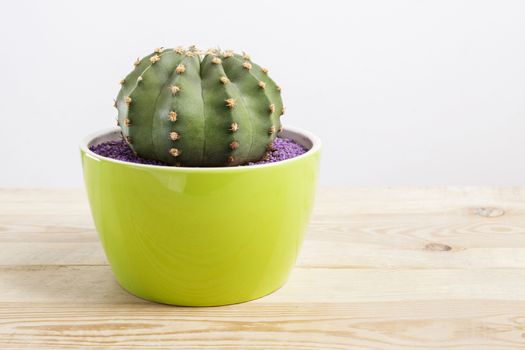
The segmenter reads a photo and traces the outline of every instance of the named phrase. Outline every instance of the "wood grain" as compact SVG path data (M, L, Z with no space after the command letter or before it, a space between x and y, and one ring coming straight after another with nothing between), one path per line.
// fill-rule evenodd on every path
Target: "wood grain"
M525 349L525 188L444 188L324 189L320 192L300 257L288 283L280 290L269 296L249 303L215 308L184 308L153 304L129 295L114 280L93 227L84 193L80 190L0 190L0 349L25 348L51 349L92 348L271 349Z
M145 304L118 305L36 304L29 306L17 304L4 304L0 311L0 317L7 320L0 329L0 346L5 350L29 345L34 348L104 348L115 347L140 349L149 348L220 349L433 349L522 349L525 318L516 316L516 309L525 309L525 303L502 301L462 301L343 303L251 303L210 309L176 308L161 305Z

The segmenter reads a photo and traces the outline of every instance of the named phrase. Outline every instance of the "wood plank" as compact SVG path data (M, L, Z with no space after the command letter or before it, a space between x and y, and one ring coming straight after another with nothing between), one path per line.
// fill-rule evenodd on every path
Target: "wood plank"
M477 213L479 208L493 208L502 209L507 216L521 215L525 213L525 187L397 187L393 188L324 188L319 191L316 200L316 213L325 217L337 218L350 214L379 214L383 215L407 213L424 215L426 217L436 215L463 215L471 213Z
M44 349L103 348L111 347L140 349L149 348L211 349L324 349L344 350L351 349L420 349L501 350L524 349L525 302L484 300L433 301L423 300L399 302L315 303L311 304L259 302L212 308L181 308L152 304L85 305L81 304L34 304L18 303L2 304L0 311L0 349L11 349L25 347Z
M524 213L525 193L521 188L497 189L469 189L419 189L402 191L398 189L374 190L327 190L320 193L317 207L307 233L301 256L298 261L299 267L332 267L385 268L393 267L421 269L430 268L462 269L465 265L471 268L520 268L525 266L525 221L520 213ZM107 263L92 224L85 196L81 190L2 190L0 194L0 207L7 209L11 214L0 213L0 248L4 253L0 255L0 265L103 265ZM340 213L335 218L331 212L326 212L327 206ZM419 208L423 207L429 212L419 213ZM380 207L385 212L376 212ZM29 215L23 213L37 213Z
M319 190L316 199L316 215L340 217L348 214L396 214L405 213L429 215L440 215L444 213L462 215L468 212L475 211L481 207L498 207L504 210L509 209L507 215L522 215L525 211L525 187L418 187L398 187L394 188L324 188ZM56 214L56 207L63 205L66 213L73 213L82 214L88 211L88 207L84 190L80 189L0 189L0 204L2 216L23 216L30 211L36 215L51 215ZM63 214L64 220L69 219Z
M525 300L525 269L475 269L437 270L369 269L295 268L286 286L277 292L264 298L265 302L286 303L290 302L315 303L331 302L336 303L349 302L431 300L478 299ZM125 303L143 303L140 299L132 297L119 287L115 281L109 266L20 266L0 268L0 303L11 302L66 303L78 302L110 304Z
M385 240L374 244L363 243L322 241L306 239L296 266L303 268L350 268L373 269L392 268L415 269L463 269L466 265L470 268L501 269L523 268L525 264L525 248L511 247L491 248L487 247L475 248L469 248L453 246L452 250L445 250L452 245L439 246L422 243L418 247L412 248L393 247L388 243L394 243ZM0 265L4 266L65 265L107 265L107 260L98 241L78 243L74 242L64 243L37 242L33 243L0 243Z
M113 277L95 233L84 193L80 190L0 190L0 349L25 348L53 349L90 348L281 349L425 349L496 350L525 348L525 188L443 188L351 189L327 189L319 193L317 204L298 263L288 283L274 294L249 303L215 308L182 308L153 304L134 297L119 287Z

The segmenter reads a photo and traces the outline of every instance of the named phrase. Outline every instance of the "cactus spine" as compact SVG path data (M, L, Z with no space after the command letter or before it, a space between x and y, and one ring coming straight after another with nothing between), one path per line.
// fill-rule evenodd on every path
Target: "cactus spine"
M237 165L262 159L281 128L280 117L284 111L279 86L267 75L268 71L252 62L249 56L228 51L209 50L205 53L191 47L187 49L158 49L150 55L136 61L134 70L121 81L122 86L115 103L118 113L118 123L127 142L138 155L144 158L158 160L173 165L198 166L216 166Z

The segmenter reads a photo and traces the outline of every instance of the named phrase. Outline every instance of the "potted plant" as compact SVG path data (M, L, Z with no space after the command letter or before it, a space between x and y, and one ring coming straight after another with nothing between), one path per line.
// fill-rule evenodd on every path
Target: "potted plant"
M318 171L320 143L317 137L306 131L290 127L282 128L280 118L284 111L279 87L269 77L265 69L252 62L248 55L216 50L200 51L192 48L159 49L135 63L135 69L121 81L122 86L115 103L118 113L118 127L87 137L80 146L84 177L94 222L112 270L121 286L136 296L161 303L194 306L226 305L255 299L270 293L284 284L296 259L312 207ZM285 160L271 163L269 159L277 141L287 138L305 150L304 154ZM140 164L128 162L116 155L104 156L93 151L95 146L101 144L115 145L119 142L124 145L132 155L146 160Z

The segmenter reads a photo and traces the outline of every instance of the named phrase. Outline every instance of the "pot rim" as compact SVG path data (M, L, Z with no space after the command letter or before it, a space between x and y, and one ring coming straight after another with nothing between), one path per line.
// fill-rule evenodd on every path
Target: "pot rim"
M281 166L300 160L313 154L320 151L321 147L321 139L314 134L306 130L296 127L286 126L283 133L290 132L297 135L296 138L288 136L297 142L297 136L302 136L309 140L312 145L304 154L285 160L272 163L251 165L226 167L179 167L167 165L155 165L135 163L118 160L99 155L90 150L89 146L96 138L116 132L121 130L117 127L113 127L94 132L83 138L80 144L80 150L86 154L86 156L99 161L106 161L136 168L142 168L164 170L179 171L202 172L210 172L225 171L229 172L238 171L244 171L254 169L260 169Z

